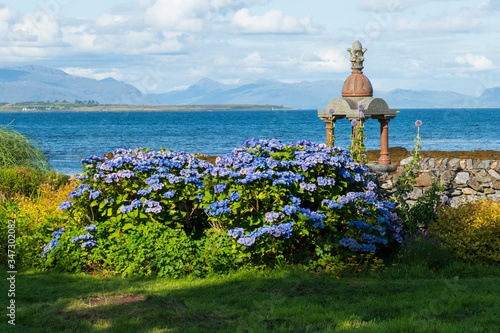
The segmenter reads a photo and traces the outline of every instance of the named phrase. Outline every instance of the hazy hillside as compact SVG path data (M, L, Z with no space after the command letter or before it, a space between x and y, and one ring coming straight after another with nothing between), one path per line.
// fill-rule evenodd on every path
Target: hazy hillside
M184 90L178 90L165 93L144 95L133 86L110 78L98 80L70 75L61 70L33 65L13 68L0 68L0 102L15 103L29 101L84 101L93 100L103 104L158 105L198 105L221 104L239 104L282 105L288 107L306 109L324 109L331 99L341 97L343 81L339 80L305 81L297 83L285 83L274 80L241 80L236 84L225 84L206 78L201 80ZM449 107L500 107L500 87L488 89L478 98L448 91L412 90L397 89L387 92L375 91L375 97L385 98L391 108L426 108Z
M298 83L289 84L273 80L246 80L234 85L227 85L208 79L203 79L185 90L168 92L170 93L151 95L162 104L175 104L179 105L202 104L273 104L305 109L326 107L329 100L335 96L337 92L341 91L343 81L321 81L309 82L305 81Z
M458 107L463 106L465 102L471 98L470 96L448 91L436 91L424 90L420 91L410 90L396 89L386 93L381 93L374 97L384 98L388 103L390 107L399 108L426 108L449 107Z
M233 104L247 103L252 104L273 104L305 109L316 109L325 108L331 99L341 97L343 81L337 80L327 80L311 82L306 81L290 84L272 80L245 81L235 85L227 85L208 79L203 79L186 89L152 96L162 104L175 104L179 105L228 103ZM484 101L466 95L448 91L435 91L425 90L421 91L398 89L387 92L375 91L374 96L385 99L391 108L433 108L470 106L472 102L476 107L487 106L500 106L500 87L498 91L490 92L490 95L498 97L489 97L488 101Z
M482 94L480 97L481 103L482 104L489 107L499 107L500 103L500 87L496 87L494 88L486 89Z
M7 102L12 103L30 101L46 101L65 100L69 101L80 100L95 100L102 104L144 104L145 98L139 90L132 86L115 80L110 78L99 81L97 80L70 75L61 70L32 65L28 66L13 68L6 68L0 69L0 102Z

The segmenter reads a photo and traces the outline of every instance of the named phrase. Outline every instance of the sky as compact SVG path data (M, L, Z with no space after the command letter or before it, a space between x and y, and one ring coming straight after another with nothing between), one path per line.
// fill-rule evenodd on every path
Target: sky
M348 49L358 39L366 49L363 73L370 79L375 92L401 89L454 91L478 97L485 89L500 86L500 1L492 0L274 0L0 0L0 67L14 67L35 64L61 69L70 74L99 79L110 77L133 85L144 93L160 93L186 88L204 77L228 84L249 80L268 79L290 82L325 80L344 80L351 74ZM332 91L332 98L340 97L340 92Z

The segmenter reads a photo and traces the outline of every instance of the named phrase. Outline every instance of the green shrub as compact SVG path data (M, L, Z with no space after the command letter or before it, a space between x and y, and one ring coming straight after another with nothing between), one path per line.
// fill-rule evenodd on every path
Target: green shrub
M438 240L430 237L429 235L420 235L418 236L409 237L405 240L405 244L401 248L399 254L400 259L398 263L408 266L420 266L424 268L436 271L444 268L454 262L456 258L455 257L452 250L447 246Z
M29 138L6 126L2 126L0 129L0 168L19 167L33 168L42 171L47 171L51 170L48 160L41 149L36 142Z
M83 227L75 225L54 232L52 242L44 249L46 258L45 267L63 271L102 270L124 276L146 276L151 275L177 277L197 270L199 258L196 254L195 244L182 229L173 229L156 221L150 221L143 224L133 224L130 219L119 221L114 219L105 223Z
M39 185L43 183L44 172L34 169L22 168L0 168L0 197L12 197L16 194L19 194L27 196L31 196L36 193Z
M12 167L8 168L0 168L0 201L6 198L10 198L17 194L30 197L36 197L39 192L39 186L43 184L50 185L53 189L57 189L69 182L69 176L51 171L43 171L38 169L23 167Z
M429 231L454 250L457 256L469 262L500 262L500 201L481 200L473 203L466 203L457 208L447 207L443 207L439 210L436 222L430 225Z
M210 228L205 231L205 237L199 240L198 244L200 263L200 269L203 274L220 274L235 271L245 262L245 258L238 253L234 239L222 230L214 230Z
M397 212L403 222L403 226L404 230L407 235L416 236L426 232L430 223L436 218L437 210L443 202L439 193L444 188L439 186L436 179L427 190L424 191L422 196L418 198L413 206L410 206L398 190L397 194L398 208ZM404 192L407 196L407 192Z
M13 199L10 197L0 203L0 216L1 226L6 227L7 220L14 220L16 225L16 264L20 266L27 266L42 267L44 261L40 257L40 252L50 239L50 233L70 223L67 218L61 216L61 212L57 209L62 198L67 197L74 184L68 183L58 188L45 184L40 185L37 189L37 194L33 196L23 195L18 193L14 195ZM7 251L7 247L3 245L0 249L2 254ZM1 241L2 245L8 243ZM7 235L2 232L1 235ZM1 263L4 263L3 258Z

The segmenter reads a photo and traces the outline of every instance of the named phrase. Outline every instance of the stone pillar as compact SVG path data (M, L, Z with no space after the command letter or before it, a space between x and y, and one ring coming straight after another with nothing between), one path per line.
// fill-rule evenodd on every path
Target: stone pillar
M378 161L378 164L386 165L391 164L391 160L389 156L388 145L389 141L389 137L388 135L389 131L389 127L388 125L390 120L388 119L379 119L380 124L381 136L381 146L380 157Z
M336 120L334 119L330 120L324 119L324 121L326 125L326 143L328 147L333 147L334 145L334 134L335 124Z

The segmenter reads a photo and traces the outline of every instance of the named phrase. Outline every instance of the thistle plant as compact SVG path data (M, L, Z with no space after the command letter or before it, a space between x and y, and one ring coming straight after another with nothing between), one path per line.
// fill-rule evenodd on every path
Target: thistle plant
M435 217L437 208L442 202L446 202L448 198L442 198L437 194L444 189L438 184L436 177L429 189L424 192L422 196L418 198L411 208L404 198L411 192L416 181L416 175L420 168L419 164L421 159L420 152L422 148L422 140L419 134L419 130L422 125L422 121L418 120L414 123L417 128L417 135L415 139L415 147L412 151L413 158L405 168L402 175L398 180L396 186L396 191L394 195L399 207L398 214L403 222L404 227L407 235L411 236L416 234L420 231L425 231L430 223Z
M408 192L412 190L415 183L415 175L420 169L419 165L421 158L420 152L422 148L422 140L419 134L419 130L422 125L422 121L418 120L414 123L417 128L417 135L415 139L415 146L411 153L414 157L412 159L404 169L403 174L398 180L398 190L396 193L397 196Z
M353 128L353 134L350 135L352 144L348 147L352 152L352 157L355 161L367 165L368 161L364 152L366 151L365 146L363 140L366 139L366 135L364 133L364 120L365 116L363 110L364 112L365 106L362 104L358 104L358 119L351 119L351 125Z

